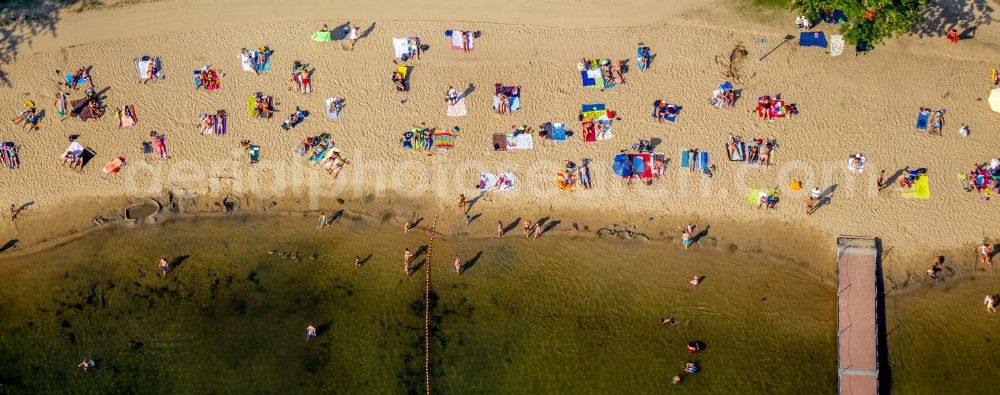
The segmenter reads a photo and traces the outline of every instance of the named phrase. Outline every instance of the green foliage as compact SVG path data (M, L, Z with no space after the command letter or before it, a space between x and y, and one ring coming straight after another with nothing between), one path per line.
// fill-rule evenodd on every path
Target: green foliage
M831 12L838 9L843 11L847 20L841 26L841 32L847 41L853 44L863 43L874 44L881 44L884 39L904 34L910 31L914 25L922 20L921 14L928 0L790 0L790 7L812 20L816 20L823 11Z

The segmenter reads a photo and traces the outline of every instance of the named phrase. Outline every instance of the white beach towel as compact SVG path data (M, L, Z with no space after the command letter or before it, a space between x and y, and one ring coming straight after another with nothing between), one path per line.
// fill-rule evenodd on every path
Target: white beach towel
M333 120L339 118L342 112L342 108L338 110L335 107L335 111L330 111L331 104L336 100L333 96L330 98L326 99L324 108L327 115L328 120Z
M467 110L464 98L458 100L455 105L447 104L447 116L452 117L461 117L467 115Z
M845 41L843 35L831 35L830 44L830 52L831 56L839 56L843 53L845 46Z
M506 134L506 150L513 150L517 149L524 150L533 149L533 139L531 134L524 133L515 137L513 134Z
M595 122L598 122L604 125L603 131L596 134L595 138L597 141L608 140L613 138L612 127L612 123L605 113L595 120Z
M452 44L452 48L458 50L463 50L463 34L470 33L466 31L456 30L451 30ZM469 49L472 50L474 49L474 36L470 34L469 36Z
M395 58L402 59L403 56L410 53L408 42L408 38L399 38L393 37L392 40Z
M146 72L148 68L151 63L155 63L155 59L151 59L147 61L140 60L136 61L136 69L138 78L142 81L147 80L146 76ZM162 78L162 70L156 70L155 74L157 78Z
M251 72L255 70L252 59L252 53L241 53L240 56L242 64L243 71Z
M82 155L84 148L79 142L73 141L68 147L64 153L70 153L74 157L78 157Z

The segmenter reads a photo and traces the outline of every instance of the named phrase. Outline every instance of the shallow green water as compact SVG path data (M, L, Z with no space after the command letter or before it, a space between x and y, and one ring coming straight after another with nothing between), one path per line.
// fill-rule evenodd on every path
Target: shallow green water
M409 279L402 273L402 248L416 250L428 240L425 231L404 235L398 227L370 226L346 218L329 229L317 230L311 218L244 218L185 220L166 225L104 231L45 252L0 262L0 383L11 393L116 393L410 393L423 391L423 269ZM836 391L835 298L834 287L779 261L710 248L683 252L671 243L613 241L549 234L534 242L512 234L504 238L438 237L434 247L435 331L432 346L432 385L437 393L661 393L666 390L705 393L832 393ZM669 383L686 359L696 359L703 370L676 386ZM164 280L157 275L156 263L160 256L187 256ZM301 263L265 253L268 249L300 250ZM693 356L684 352L684 342L697 339L707 343L707 349ZM458 277L451 264L456 254L474 262ZM97 360L97 368L85 374L75 367L85 355ZM320 327L319 336L307 342L304 328L312 320ZM669 329L659 325L660 317L673 317L681 323ZM708 276L697 289L687 283L694 274ZM354 255L367 259L360 270L353 265Z

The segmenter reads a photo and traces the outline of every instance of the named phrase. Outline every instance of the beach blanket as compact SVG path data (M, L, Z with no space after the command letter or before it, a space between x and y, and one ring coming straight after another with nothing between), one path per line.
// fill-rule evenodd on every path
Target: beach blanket
M709 157L709 153L706 151L701 151L698 158L698 169L701 169L703 173L707 175L711 173Z
M92 118L97 118L96 114L92 110L88 105L89 100L85 98L83 99L79 99L71 102L72 108L73 106L72 115L78 116L81 120L85 121Z
M604 75L600 69L586 69L580 71L581 76L581 80L582 86L587 87L592 87L600 89L606 89L606 82L604 79Z
M150 142L154 148L154 152L158 158L167 158L168 154L166 145L165 140L165 136L161 135L158 135L151 138Z
M79 142L73 140L69 145L64 152L64 156L67 152L70 155L75 158L82 156L85 149Z
M725 144L724 148L729 155L729 161L743 161L746 159L745 154L746 147L744 142L739 141L735 143L736 147L735 151L729 151L729 143Z
M19 168L20 163L19 158L17 152L17 147L14 142L9 141L0 143L0 160L6 168L13 169Z
M507 191L511 190L516 186L516 182L512 173L507 172L496 175L489 173L481 173L477 187L477 189L488 192L493 191Z
M122 168L126 165L125 157L117 157L111 161L106 164L102 169L104 173L109 175L114 174L118 174Z
M621 153L614 156L612 162L612 169L615 174L624 177L631 177L634 173L631 161L628 154Z
M311 38L313 41L324 42L328 42L332 41L332 39L331 32L327 31L317 31L312 34Z
M255 70L253 59L253 52L243 53L241 51L240 57L243 71L250 72Z
M147 56L145 56L135 61L137 74L140 81L144 81L147 80L147 71L150 64L153 64L153 73L156 78L162 78L162 69L159 56L151 58Z
M506 151L507 147L506 140L506 134L502 133L496 133L492 135L492 140L494 151Z
M510 113L516 111L520 108L520 102L518 96L508 96L507 99L509 103L508 109ZM499 99L497 96L493 96L493 107L495 111L499 105Z
M409 56L410 51L407 38L399 38L393 37L392 42L394 53L394 57L398 59L402 59Z
M469 49L470 51L474 49L474 36L471 31L453 30L446 30L445 33L446 36L450 36L452 41L451 45L453 50L464 50L463 43L463 35L467 36L469 44Z
M768 190L764 188L748 188L746 197L748 203L752 206L756 206L759 204L761 197L768 197Z
M68 95L64 92L58 92L57 97L56 104L57 108L56 110L58 115L62 118L66 116L67 112L68 104Z
M799 46L816 46L826 48L828 45L824 32L820 31L804 31L800 33Z
M643 46L637 48L637 68L641 70L645 70L649 69L652 58L649 47Z
M326 114L328 120L333 120L338 119L341 115L342 107L333 104L338 100L335 96L330 98L326 99L325 104Z
M912 183L911 188L902 190L901 192L901 196L906 198L923 199L930 199L929 179L927 174L922 174Z
M446 150L454 148L455 144L455 135L453 131L449 130L442 130L438 129L433 131L433 147L437 149L444 149Z
M847 166L848 170L854 172L858 174L863 173L866 162L866 158L862 157L857 169L852 169L853 156L848 159Z
M678 105L670 104L663 100L656 100L653 104L652 118L657 118L658 108L662 102L665 106L666 110L662 116L663 119L671 122L675 122L682 108Z
M931 115L930 110L926 109L922 109L918 114L916 122L916 128L918 132L923 132L927 130L930 116Z
M264 51L264 60L262 63L258 63L257 58L259 51L248 51L250 52L240 54L241 62L243 70L249 72L255 71L259 73L271 70L270 69L270 59L271 51Z
M447 105L447 117L461 117L467 115L467 110L464 98L460 98L454 105L450 104Z
M247 149L248 156L251 164L257 163L259 161L260 151L260 147L257 145L250 145Z
M224 111L220 110L217 114L203 114L199 117L202 121L202 127L201 132L205 135L213 134L216 135L225 135L227 132L227 116Z
M549 125L548 134L550 140L557 141L565 141L567 137L567 132L563 123L552 123Z
M690 149L685 149L680 152L679 156L681 160L680 168L688 169L693 167L696 169L700 169L702 168L700 160L700 153L696 153L693 155L691 155Z
M70 85L70 86L74 85L74 80L78 85L88 81L89 77L88 75L84 75L78 78L75 77L74 74L66 74L65 77L66 85Z
M612 168L615 173L624 178L636 177L646 179L653 177L652 168L650 164L650 155L647 153L640 153L636 154L619 154L614 157L612 163Z
M207 91L217 91L221 86L221 84L218 73L214 68L204 68L193 71L193 80L195 88L199 89L203 88ZM206 77L211 81L204 85L201 78L203 73L206 73Z
M115 110L119 121L118 128L126 128L135 125L137 121L136 111L134 105L127 105L122 108Z
M831 35L830 42L830 52L831 56L838 56L842 55L845 47L845 40L843 35Z
M505 135L506 150L528 150L534 148L533 143L533 139L531 134L523 133L517 135L509 134Z

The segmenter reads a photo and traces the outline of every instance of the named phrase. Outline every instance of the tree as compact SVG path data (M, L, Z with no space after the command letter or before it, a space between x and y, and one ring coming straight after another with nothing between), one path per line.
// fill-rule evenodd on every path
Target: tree
M852 44L881 44L884 39L908 33L915 24L919 23L922 19L921 15L928 0L790 0L790 7L812 20L819 20L822 15L829 15L835 10L842 10L844 14L844 19L840 29L846 40Z

